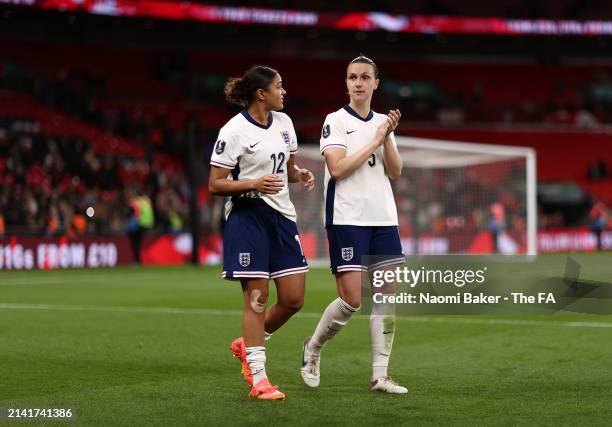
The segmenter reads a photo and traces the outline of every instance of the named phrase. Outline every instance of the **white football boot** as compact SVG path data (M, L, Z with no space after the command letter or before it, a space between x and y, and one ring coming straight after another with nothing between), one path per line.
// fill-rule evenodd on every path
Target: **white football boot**
M311 338L310 336L304 340L303 347L303 353L301 367L301 375L306 385L312 388L318 387L320 383L320 354L314 354L308 350L308 343Z
M373 391L379 391L394 394L404 394L408 393L408 389L399 385L391 378L387 376L385 376L374 380L374 378L369 384L369 389Z

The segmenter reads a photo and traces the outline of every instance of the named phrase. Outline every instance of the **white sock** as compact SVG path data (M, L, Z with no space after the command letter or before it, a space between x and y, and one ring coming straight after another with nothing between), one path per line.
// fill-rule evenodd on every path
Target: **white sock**
M257 346L255 347L246 347L246 357L253 379L253 384L255 385L261 380L267 378L265 367L266 358L265 351L265 347L261 346Z
M273 334L274 333L271 333L264 331L264 340L266 341L270 340Z
M324 344L331 339L347 324L351 317L359 308L352 307L340 298L337 298L328 305L321 318L317 326L313 335L308 344L308 350L316 354L319 354Z
M372 361L373 373L372 378L376 379L387 376L387 371L392 348L393 344L395 327L395 314L378 314L373 306L373 311L370 317L370 330L372 349Z

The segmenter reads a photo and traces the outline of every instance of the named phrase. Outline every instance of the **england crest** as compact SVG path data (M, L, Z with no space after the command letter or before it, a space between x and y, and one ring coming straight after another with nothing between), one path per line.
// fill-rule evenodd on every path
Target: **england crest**
M221 154L223 153L226 145L226 142L222 140L218 140L216 143L215 150L216 154L220 155Z
M284 131L280 132L281 136L282 136L283 140L286 144L289 144L290 142L290 136L288 131Z
M344 247L346 248L342 248L342 259L345 261L350 261L353 257L353 247Z
M247 267L249 266L251 261L250 252L246 253L240 253L239 256L239 262L242 267Z

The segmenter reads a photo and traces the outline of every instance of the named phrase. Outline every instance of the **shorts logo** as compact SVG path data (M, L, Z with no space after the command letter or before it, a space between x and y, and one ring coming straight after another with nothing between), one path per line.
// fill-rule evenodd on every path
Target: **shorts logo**
M220 155L221 154L223 153L226 145L226 142L222 140L218 140L216 143L215 150L216 154Z
M240 253L239 256L239 262L242 267L247 267L249 266L251 261L250 252L248 253Z
M280 132L281 136L282 136L283 140L286 144L288 144L290 143L290 139L289 132L287 131L284 131Z
M330 126L331 125L327 124L323 127L322 134L322 136L324 139L329 137L331 133Z
M345 261L350 261L353 257L353 247L344 247L346 248L342 248L342 259Z

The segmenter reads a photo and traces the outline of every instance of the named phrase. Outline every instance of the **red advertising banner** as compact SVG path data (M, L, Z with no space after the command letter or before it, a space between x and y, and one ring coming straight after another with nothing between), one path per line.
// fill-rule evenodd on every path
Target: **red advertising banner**
M380 12L358 12L336 13L256 8L246 7L227 7L187 1L107 0L0 0L0 3L31 6L49 10L92 13L100 15L155 18L173 20L186 20L213 23L229 23L246 25L259 24L268 25L317 27L344 30L400 32L427 34L480 34L513 36L518 35L572 35L587 36L612 35L612 21L587 21L536 19L507 19L496 17L462 17L407 15L396 15Z
M90 268L104 268L132 264L134 260L128 237L124 236L87 236L77 240L62 238L12 236L0 239L0 271L15 270ZM175 265L186 264L191 260L192 240L189 234L152 236L144 240L142 252L142 264L147 265ZM597 250L596 234L585 228L538 231L538 253L581 252L588 252ZM222 260L222 237L217 234L204 237L198 251L200 264L219 264ZM452 252L450 239L441 237L420 237L419 242L419 254L444 255ZM491 253L490 233L483 232L474 238L468 252L477 253ZM316 242L313 234L307 238L308 243L306 253L308 259L316 258ZM602 236L602 250L612 250L612 231L603 231ZM510 238L506 237L504 253L524 253ZM413 238L402 238L402 244L406 254L412 254L414 246Z
M66 238L32 237L13 236L0 239L0 271L7 270L59 269L82 268L95 268L114 267L122 265L130 265L134 262L134 258L129 240L126 236L86 236L77 240L70 240ZM144 239L141 256L143 265L176 265L188 263L191 259L192 247L192 238L187 234L154 236ZM203 243L198 249L200 264L218 264L221 260L222 244L220 235L211 235L203 239Z
M90 268L111 267L133 263L133 258L127 238L121 237L85 237L77 241L72 241L62 238L13 237L0 240L0 270L64 269L69 268Z
M590 252L597 250L597 239L595 233L587 229L572 229L566 230L562 229L553 231L542 231L538 233L538 253L578 252ZM612 231L604 231L601 236L602 250L612 250Z

